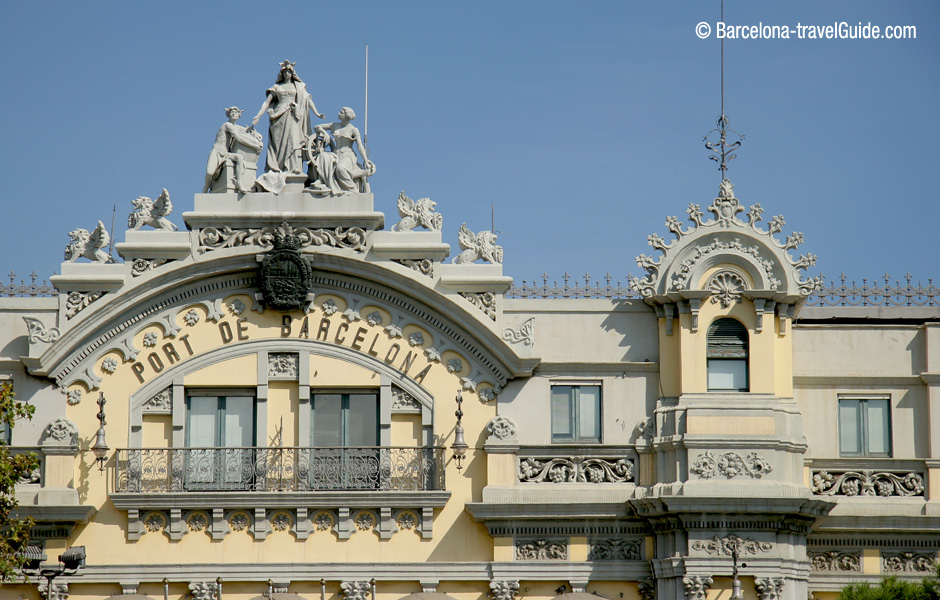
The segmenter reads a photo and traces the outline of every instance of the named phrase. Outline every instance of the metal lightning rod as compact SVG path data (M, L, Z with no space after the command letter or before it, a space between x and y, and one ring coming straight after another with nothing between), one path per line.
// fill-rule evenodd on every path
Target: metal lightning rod
M369 47L366 43L365 50L365 98L364 121L364 129L363 144L365 148L367 157L369 153L368 138L368 67Z

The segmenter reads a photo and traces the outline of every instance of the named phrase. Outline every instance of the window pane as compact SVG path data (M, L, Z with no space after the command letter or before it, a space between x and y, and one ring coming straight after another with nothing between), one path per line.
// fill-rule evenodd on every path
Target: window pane
M313 409L313 446L318 447L333 447L342 445L342 404L340 395L330 394L324 394L314 396Z
M707 385L709 390L726 390L743 391L748 389L747 378L747 360L729 360L709 359L707 363L708 377L708 381Z
M577 388L578 392L579 426L578 434L580 439L585 440L600 440L600 388L596 386L583 386Z
M347 435L344 446L374 446L378 444L377 433L377 398L371 394L350 394L348 398L347 424Z
M248 447L253 446L254 398L241 396L242 397L226 397L223 418L223 440L222 445L226 447Z
M885 399L881 400L866 400L867 408L866 412L867 422L867 452L873 454L886 454L890 453L890 421L888 400Z
M562 439L571 439L573 435L571 420L571 403L570 399L572 390L571 386L552 386L551 406L552 428L552 437Z
M189 439L188 447L212 447L218 445L218 424L217 420L218 410L218 397L197 396L189 398L189 403L187 435Z
M859 412L860 404L860 400L843 399L839 399L839 427L840 453L845 454L860 454L862 450L860 446L860 416Z

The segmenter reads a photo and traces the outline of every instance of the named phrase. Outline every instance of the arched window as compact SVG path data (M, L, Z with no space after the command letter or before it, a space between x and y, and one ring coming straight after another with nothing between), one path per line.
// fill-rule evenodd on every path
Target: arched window
M748 354L748 331L739 321L729 318L721 318L712 323L707 332L707 383L709 391L749 391Z

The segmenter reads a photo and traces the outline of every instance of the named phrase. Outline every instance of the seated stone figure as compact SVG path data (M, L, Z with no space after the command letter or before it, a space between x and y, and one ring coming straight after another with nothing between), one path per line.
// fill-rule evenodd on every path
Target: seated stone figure
M375 173L375 166L367 157L359 130L350 123L355 117L354 111L348 107L343 107L338 114L338 121L327 125L317 125L305 146L305 154L309 163L307 190L314 193L336 195L354 192L370 192L368 177ZM358 163L354 145L362 160L362 164Z
M249 191L253 185L257 174L257 162L263 147L261 135L257 132L236 124L243 112L236 107L225 108L229 121L221 126L217 134L207 162L205 183L203 192Z

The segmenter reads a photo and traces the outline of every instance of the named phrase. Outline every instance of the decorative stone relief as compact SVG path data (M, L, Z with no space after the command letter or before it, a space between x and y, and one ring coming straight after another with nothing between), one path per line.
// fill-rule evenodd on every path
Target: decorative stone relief
M71 240L67 245L65 251L65 261L71 263L81 258L86 258L96 263L105 264L114 262L113 258L105 251L110 242L110 237L103 223L99 220L97 226L90 234L88 230L79 228L68 233Z
M154 512L147 514L144 520L145 529L150 532L156 532L161 531L166 527L167 521L163 514Z
M229 525L232 531L239 532L246 530L250 524L250 517L245 513L241 512L237 512L232 514L229 520Z
M687 600L705 600L706 596L707 590L713 583L713 578L694 575L689 575L682 578Z
M190 309L190 310L186 312L183 318L185 323L189 326L193 326L197 324L200 320L200 315L198 311L194 309Z
M932 553L899 552L895 553L881 552L883 572L888 573L913 572L918 573L929 573L934 571L936 563L936 555Z
M747 288L747 282L741 275L733 271L725 270L714 274L704 288L712 292L711 303L720 303L723 308L728 308L732 305L740 301L743 293Z
M312 521L317 531L326 531L332 529L335 524L335 518L331 513L324 511L319 511L314 517Z
M410 199L403 190L398 196L397 207L401 220L390 229L394 231L411 231L416 227L421 227L433 231L441 231L443 219L442 215L435 212L436 203L428 198L421 198L416 201Z
M417 525L417 517L413 512L407 511L403 511L398 514L396 521L399 530L409 530L414 529Z
M525 539L521 540L517 539L515 542L515 560L567 560L568 556L568 543L567 539Z
M395 324L391 324L384 328L386 332L390 338L398 338L402 337L403 333L401 327Z
M807 552L811 567L811 571L824 572L861 572L861 556L860 552L849 552L827 551L825 552Z
M353 581L347 582L345 581L340 584L341 590L341 594L344 600L366 600L371 589L369 583L366 581Z
M730 183L722 186L718 196L708 208L716 217L707 222L699 204L690 204L686 212L692 225L687 231L675 216L667 217L666 226L677 238L671 243L655 233L647 237L647 241L652 248L663 253L659 260L641 253L635 262L648 273L642 279L635 277L630 278L630 286L644 298L688 288L690 276L697 261L710 253L730 251L742 254L766 275L770 289L787 292L789 287L774 276L775 264L785 259L797 293L808 295L822 286L822 277L802 279L799 272L815 264L816 258L813 254L805 254L794 260L788 253L804 241L801 233L790 234L783 243L774 237L786 225L782 216L775 216L765 231L758 225L762 217L763 210L759 204L752 205L747 212L748 222L741 221L736 216L745 210L734 196ZM703 243L703 239L711 227L717 230L738 231L743 235L764 237L766 244L781 251L775 256L764 256L757 245L744 247L740 237L728 242L714 238L710 244ZM663 269L667 265L674 274L673 281L664 281L662 277ZM672 264L680 254L688 257L677 265Z
M342 316L348 321L352 322L360 320L360 315L359 311L354 308L350 307L344 311Z
M68 584L64 582L53 582L51 592L48 584L48 580L42 579L38 585L38 591L41 597L46 600L65 600L69 597Z
M638 539L606 539L604 540L595 540L591 542L588 560L605 561L637 561L642 560L642 540Z
M168 262L168 259L150 259L138 258L133 260L131 270L132 277L138 277L151 270Z
M334 314L338 310L338 306L334 300L328 299L321 305L321 309L325 315L330 316Z
M424 336L419 331L414 333L410 334L408 339L409 345L413 347L417 346L421 346L424 342Z
M360 531L364 531L372 529L375 527L377 520L375 515L368 511L360 511L355 517L354 522L356 526Z
M286 512L277 512L271 519L271 526L274 531L285 531L289 530L292 524L292 519Z
M78 432L76 425L70 420L63 418L58 418L47 425L44 432L46 439L50 439L60 444L66 444L73 445L76 443Z
M492 581L489 585L490 589L489 596L494 600L514 600L519 592L519 582L515 581Z
M656 424L654 415L638 422L634 429L634 439L643 439L650 443L655 436L655 428Z
M723 537L715 536L710 540L693 542L692 547L694 550L701 551L711 555L733 556L734 549L736 549L739 556L747 554L753 555L764 552L768 552L772 550L773 545L768 542L758 542L751 538L743 539L733 534Z
M69 390L63 389L62 392L66 397L66 400L69 405L76 405L80 403L82 398L82 389L77 389Z
M66 299L65 311L67 319L71 319L76 315L102 296L104 292L79 292L75 291L69 293Z
M488 292L478 293L459 292L459 295L466 299L474 306L481 310L486 316L495 321L497 316L496 311L496 296L492 293Z
M476 392L477 382L469 377L462 377L460 380L462 385L462 389L467 391Z
M433 269L434 262L430 259L391 259L395 262L400 264L428 277L433 277L434 267Z
M250 246L268 247L272 245L275 228L270 227L260 228L232 229L226 226L221 229L208 227L201 230L198 237L198 244L200 252L206 252L223 248ZM293 228L293 233L299 237L299 248L314 247L328 247L352 249L362 252L366 250L366 233L362 228L356 227L328 229L310 229L303 227Z
M61 335L59 329L52 327L48 329L40 320L33 317L25 316L23 318L27 326L28 332L28 344L34 344L38 342L52 343L58 340Z
M611 459L578 457L564 458L548 458L520 457L518 477L520 482L551 483L577 482L600 483L625 483L633 480L634 470L634 461L624 458L615 460Z
M148 413L169 413L172 409L172 387L167 387L162 390L146 401L142 405L142 412Z
M489 438L493 438L497 440L503 441L516 438L517 434L517 428L515 423L510 419L504 416L496 416L487 423L486 428Z
M377 311L373 311L367 315L366 319L367 323L371 326L381 325L383 321L382 315Z
M268 377L299 377L299 353L270 353L268 356Z
M482 403L487 403L495 399L497 394L496 389L492 387L485 387L478 390L478 397Z
M759 600L778 600L782 596L782 592L785 582L784 578L775 578L770 577L766 578L755 578L754 582L756 590L758 594Z
M116 359L112 357L107 357L102 361L101 368L105 373L109 374L113 374L117 369L118 363Z
M135 210L130 213L128 220L128 229L139 230L142 226L147 225L159 230L176 231L178 227L167 218L172 212L172 205L169 193L165 187L156 201L144 196L140 196L131 202Z
M189 584L190 595L192 596L193 600L218 600L218 586L216 582L205 581L203 582L193 582Z
M832 473L823 470L813 473L812 492L817 495L872 496L890 497L895 496L922 496L924 492L924 480L922 475L913 472L902 475L886 472L876 472L871 470L857 471L847 471L840 473Z
M199 512L195 512L190 514L186 521L188 527L190 531L197 532L205 530L208 525L208 519L204 513Z
M416 399L403 389L393 385L391 388L392 406L391 407L393 411L399 411L403 412L416 410L420 410L421 405Z
M463 363L461 359L457 358L448 360L447 365L447 370L451 373L455 373L459 372L463 370Z
M767 461L759 457L756 452L743 457L736 452L726 452L717 457L707 450L704 454L700 454L689 470L692 474L698 475L701 479L708 479L720 475L730 479L740 475L744 475L758 479L764 475L773 471L772 465Z
M155 347L158 342L159 338L158 334L152 331L145 333L142 343L146 347L151 348Z
M638 582L638 592L642 600L655 600L656 590L655 579L649 577Z
M502 334L503 339L508 341L513 344L521 342L526 346L530 346L534 344L534 330L535 316L527 320L516 330L507 327Z
M496 244L497 235L491 231L482 231L474 235L463 222L458 232L458 242L462 252L453 260L454 264L468 264L480 259L495 264L501 264L503 260L503 248Z
M238 316L242 314L246 310L247 306L239 299L235 299L229 306L229 310L233 315Z
M425 354L430 362L440 362L441 358L440 352L432 347L425 349Z
M277 311L286 312L301 309L306 313L315 295L310 291L313 277L312 258L302 254L300 248L302 243L301 238L289 224L285 222L272 230L271 249L263 256L258 270L257 283L260 293L254 296L266 307Z

